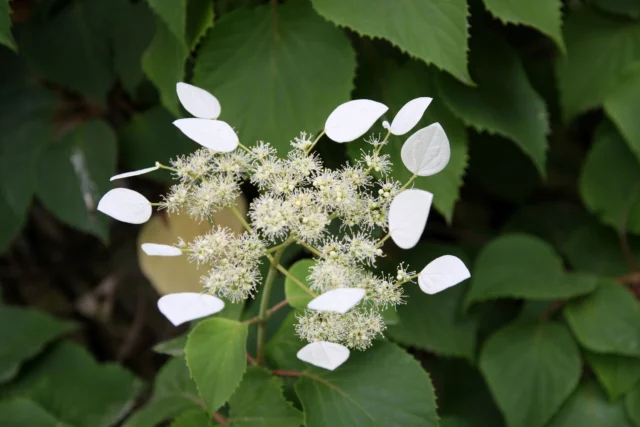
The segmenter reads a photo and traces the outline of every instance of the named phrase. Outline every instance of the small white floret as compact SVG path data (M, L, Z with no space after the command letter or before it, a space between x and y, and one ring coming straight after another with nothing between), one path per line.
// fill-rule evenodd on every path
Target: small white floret
M311 343L301 349L297 354L297 358L318 367L332 371L341 365L349 358L350 352L348 348L339 344L323 341Z
M334 312L344 314L359 303L364 297L366 293L365 289L355 288L341 288L328 291L317 297L308 303L307 307L312 310Z
M212 295L196 293L190 293L176 293L163 296L158 301L158 307L161 313L175 326L193 320L211 315L221 311L225 305L222 300Z
M339 142L350 142L364 135L383 114L388 110L387 106L378 102L364 99L353 100L340 105L329 115L325 125L325 131L328 137L334 141Z
M189 118L185 119L178 119L172 123L181 130L186 136L205 147L220 152L228 152L232 151L238 146L239 142L238 136L232 128L225 122L218 120L211 120L196 118Z
M150 243L142 243L141 248L146 255L153 256L178 256L182 255L182 251L178 248L169 245Z
M429 106L433 98L425 97L420 97L412 100L405 104L396 115L393 120L389 129L392 134L397 135L403 135L405 134L415 127L422 117L428 106Z
M404 164L409 171L419 176L428 176L433 175L441 171L448 164L450 157L450 147L448 139L443 129L439 123L438 122L419 130L412 135L404 144L401 151L401 157Z
M191 114L196 117L206 119L216 119L219 117L221 110L220 104L216 97L211 94L207 91L198 87L185 83L179 82L176 87L179 100L185 109Z
M159 166L155 166L138 170L124 173L112 176L109 181L112 181L129 177L134 176L140 175L155 171L159 169Z
M409 249L415 246L418 242L424 230L429 214L433 198L433 194L424 190L414 189L410 189L402 192L395 196L390 206L389 213L389 230L392 239L398 247L405 249Z
M469 278L471 273L460 259L451 255L445 255L434 260L425 267L420 273L418 277L418 282L422 291L428 294L434 294L453 286Z
M98 203L97 210L106 214L120 221L133 224L142 224L150 219L152 212L152 208L150 202L142 195L132 190L121 188L117 188L111 190L104 195Z

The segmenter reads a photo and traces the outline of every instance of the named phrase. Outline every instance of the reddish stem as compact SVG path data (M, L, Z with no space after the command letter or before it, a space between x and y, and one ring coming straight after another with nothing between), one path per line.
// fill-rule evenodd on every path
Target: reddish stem
M281 376L285 376L298 377L303 375L303 373L302 372L294 371L278 370L274 370L271 372L275 375Z
M223 425L227 425L228 423L228 422L223 416L216 412L216 413L213 414L213 418L220 424Z
M268 314L269 316L281 308L287 305L288 303L288 301L286 299L278 303L268 310Z
M257 363L255 359L248 353L247 352L246 357L250 364L255 365L253 366L257 365Z

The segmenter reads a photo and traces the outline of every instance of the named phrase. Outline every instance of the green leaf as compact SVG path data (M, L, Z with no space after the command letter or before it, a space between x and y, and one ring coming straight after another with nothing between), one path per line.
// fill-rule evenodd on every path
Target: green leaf
M113 25L112 35L113 55L113 66L124 87L130 94L134 93L137 85L144 77L141 60L141 56L151 42L155 28L155 18L144 1L133 3L127 0L111 0L118 20L117 25Z
M611 401L614 401L631 389L640 379L640 359L623 356L585 352L586 360L594 371L600 383L606 391Z
M301 312L298 310L289 313L280 326L278 330L268 342L265 347L265 354L268 360L274 364L278 369L291 370L303 370L307 368L307 364L299 360L296 356L297 352L305 345L295 332L295 326L297 323L297 317Z
M271 427L298 427L303 424L302 413L293 407L282 395L282 379L272 376L268 370L254 366L247 369L238 388L229 401L230 410L229 421L234 426L250 427L254 426Z
M189 333L187 332L176 337L159 343L154 346L153 350L158 353L165 354L176 357L183 357L185 354L185 348ZM217 317L221 317L233 320L239 320L242 315L244 307L244 301L237 303L226 301L224 309L217 314ZM190 323L191 328L195 327L202 320L198 320Z
M53 139L52 112L53 107L52 98L48 91L30 79L26 68L19 58L6 49L0 49L0 106L3 112L0 116L0 131L2 135L0 142L0 218L2 225L0 229L0 253L5 249L18 231L22 224L35 190L35 180L38 155L45 144Z
M562 246L562 250L570 265L576 270L609 277L617 277L629 273L629 266L621 248L620 239L616 232L611 228L602 225L593 220L579 227L569 234ZM637 261L640 262L640 237L628 236L629 245Z
M478 130L500 135L511 140L531 158L541 176L545 176L546 160L546 152L548 147L547 136L549 129L548 116L544 100L533 88L515 51L503 40L486 32L477 32L472 39L470 60L474 74L474 79L477 83L476 87L466 86L446 75L441 74L439 80L440 94L449 108L468 125Z
M202 41L194 71L194 84L210 91L220 100L222 107L221 119L238 129L241 142L250 145L259 140L271 141L280 151L288 150L290 141L301 131L316 131L322 128L327 117L335 107L349 99L355 70L355 56L348 40L342 32L318 16L305 0L292 0L273 8L267 5L248 10L239 9L224 15Z
M0 383L6 382L16 376L23 362L34 357L42 351L46 345L75 328L74 324L59 320L39 311L1 305L0 310L0 339L3 349L0 353Z
M375 38L378 37L386 39L403 51L411 55L448 72L466 84L472 84L467 68L468 35L467 28L467 19L468 13L466 0L438 1L408 0L400 2L390 2L383 0L352 0L347 2L339 0L312 0L315 9L326 18L340 26L348 27L363 35Z
M135 170L150 167L158 161L164 164L169 164L170 159L193 152L198 148L196 144L182 136L180 132L172 123L174 119L168 111L161 107L157 106L134 116L130 122L122 128L119 135L121 143L120 147L126 166L129 170ZM147 176L168 182L172 179L170 174L165 171L161 171Z
M375 343L373 347L364 352L353 352L349 360L335 371L328 371L311 368L312 373L303 375L296 385L296 392L302 402L306 427L331 426L333 427L348 426L400 426L404 427L421 426L438 426L434 391L428 374L413 357L397 346L389 342L381 341Z
M168 360L159 371L156 377L152 396L149 402L145 406L126 421L123 427L154 427L166 420L175 418L184 412L194 409L204 409L204 403L198 394L195 382L190 377L189 371L184 358L176 357Z
M623 402L612 403L607 400L605 395L599 386L593 381L587 381L580 385L578 388L564 405L549 425L549 427L601 427L605 426L628 427L633 427L625 413Z
M625 405L629 418L632 420L636 427L640 426L640 384L637 384L626 396L625 401Z
M214 13L213 2L209 0L187 0L186 41L191 50L195 49L197 45L205 34L214 25Z
M180 357L184 356L185 352L184 350L187 342L188 334L186 333L175 338L165 341L159 343L154 346L153 349L155 352L172 356L176 357Z
M640 62L635 62L626 68L616 81L604 101L604 107L606 112L609 117L616 125L620 132L624 137L630 148L634 153L636 158L640 160L640 127L636 121L637 113L640 108L640 102L637 97L640 97Z
M149 4L159 17L156 23L156 30L152 42L143 55L143 69L149 78L159 90L162 103L173 115L177 116L181 114L176 93L176 83L184 80L184 64L189 54L195 47L200 38L213 23L213 2L206 0L148 0Z
M246 345L248 330L248 324L221 318L212 318L201 322L190 332L185 350L187 363L192 377L198 386L199 393L204 400L210 412L214 412L226 402L239 384L246 369Z
M184 41L186 34L186 0L147 0L149 5L165 24L169 30L177 40Z
M105 242L108 240L108 219L103 215L96 215L96 208L100 199L111 187L109 179L115 174L117 152L116 137L113 131L105 122L96 120L81 124L66 135L61 142L52 144L44 150L39 160L36 188L36 194L46 207L59 219L69 225L98 236Z
M362 65L358 82L358 97L377 100L390 107L387 117L390 121L405 103L419 96L436 96L435 70L413 60L401 66L393 62L388 61ZM445 130L451 145L451 158L446 168L438 174L428 177L418 177L414 182L414 187L434 193L434 207L451 223L455 204L458 198L468 160L467 133L463 123L454 116L445 106L441 99L435 99L429 106L420 122L414 127L414 131L438 121ZM390 160L395 166L390 176L404 183L413 175L403 165L400 154L402 146L408 136L397 136L391 135L387 146L382 151L390 156ZM347 149L352 160L360 159L362 148L370 150L367 143L349 143Z
M204 427L211 426L215 425L207 413L207 412L201 409L194 409L188 411L177 417L170 427Z
M610 353L629 356L640 356L640 308L635 298L622 286L611 280L603 279L595 292L579 300L571 301L565 306L564 314L570 326L581 345L590 350L599 353Z
M176 83L184 80L184 63L189 53L183 42L176 38L169 30L164 22L158 20L156 24L156 30L151 43L142 56L143 69L148 78L152 81L159 91L162 104L165 107L175 116L180 115L180 111L176 91Z
M18 233L26 220L26 215L17 213L13 211L2 194L0 194L0 223L2 223L2 227L0 227L0 254L2 254L9 246L12 241Z
M15 51L17 48L15 42L11 33L11 11L9 3L10 0L0 0L0 44L4 45L9 48Z
M590 3L607 12L619 14L629 16L635 18L640 17L640 4L635 0L589 0Z
M508 0L484 0L485 6L493 15L504 23L530 26L549 36L556 44L560 50L564 52L565 48L561 33L562 19L562 0L545 0L534 2L512 2Z
M562 261L550 245L540 239L524 234L508 234L495 239L485 246L478 256L473 271L470 290L466 299L467 306L475 302L500 298L521 298L533 300L547 300L569 298L588 293L595 289L597 281L593 276L564 273Z
M305 286L303 287L287 276L285 279L285 293L287 301L292 307L300 309L305 309L308 303L317 296L314 292L310 290L307 278L310 273L310 268L315 265L315 261L311 259L303 259L298 261L290 267L289 272Z
M112 23L116 20L109 2L99 1L73 2L61 11L45 21L31 20L20 37L20 50L32 67L47 79L78 92L102 105L106 104L107 93L113 84L115 78L112 68L111 41Z
M484 379L478 369L465 360L453 358L430 358L425 361L426 368L432 378L433 383L437 385L438 413L442 418L440 426L444 427L443 419L451 417L461 418L468 421L472 427L504 427L505 425L502 414L496 404Z
M399 321L398 325L389 325L385 334L404 345L431 351L439 355L463 357L470 360L474 359L477 325L475 320L461 313L460 306L467 287L460 285L434 295L428 295L422 292L416 284L405 285L405 293L407 297L407 304L397 306Z
M559 250L574 231L583 224L589 222L590 218L589 214L582 208L574 204L563 202L556 202L525 206L514 214L502 229L502 233L512 233L519 232L534 235L553 244Z
M0 417L4 427L68 427L68 425L58 420L38 405L30 400L22 398L15 398L13 399L0 401Z
M140 383L131 373L114 364L98 364L85 349L71 342L61 342L51 349L14 382L7 386L5 393L11 396L22 396L32 400L57 419L72 426L106 427L117 423L133 404L140 389Z
M632 233L640 234L640 164L624 141L608 122L597 129L594 138L594 142L583 165L579 183L581 196L587 208L599 217L601 221L618 229L622 227Z
M632 20L625 21L594 12L585 7L570 13L564 25L564 35L568 55L558 58L556 66L560 102L565 120L569 121L587 110L598 108L603 104L621 70L635 60L640 59L640 26Z
M579 381L581 372L581 361L578 347L565 326L558 323L544 322L530 323L521 321L513 323L498 331L487 340L480 355L479 366L499 407L505 416L509 427L540 427L544 426L576 387Z

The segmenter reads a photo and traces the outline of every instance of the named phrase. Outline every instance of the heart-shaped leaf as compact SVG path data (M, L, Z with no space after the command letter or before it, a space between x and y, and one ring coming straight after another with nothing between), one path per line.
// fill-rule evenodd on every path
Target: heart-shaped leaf
M142 224L150 219L152 212L152 208L150 202L142 195L132 190L123 188L117 188L109 191L102 197L98 205L97 210L102 212L122 222L134 224Z
M448 163L451 155L449 142L445 132L439 123L434 123L414 133L404 144L401 151L401 157L404 164L409 171L419 176L431 176L443 170Z
M396 245L403 249L409 249L415 246L418 242L425 228L433 198L433 194L423 190L413 189L409 189L395 196L390 206L389 215L389 230L392 239Z
M155 166L138 170L119 174L111 177L110 180L111 181L144 174L155 171L159 169L158 165Z
M418 279L419 285L422 291L428 294L435 294L455 285L469 278L471 273L460 259L451 255L444 255L430 262L420 273Z
M311 343L302 348L297 354L298 359L318 367L332 371L344 363L349 358L350 352L348 348L339 344L323 341Z
M389 128L390 132L395 135L404 135L416 126L421 119L424 113L432 101L432 98L426 97L420 97L407 102L398 112L394 118Z
M359 99L346 102L337 107L329 116L325 125L325 131L328 137L334 141L343 143L352 141L364 135L383 114L388 110L387 106L375 101L363 99Z
M182 251L178 248L168 245L152 243L145 243L140 246L142 250L146 255L153 256L178 256L182 255Z
M176 293L163 296L158 301L158 307L162 314L175 326L177 326L185 322L215 314L224 308L224 302L220 299L212 295L186 292L184 293Z
M205 147L220 152L231 152L238 146L239 140L237 135L233 129L226 122L218 120L211 120L196 118L174 120L173 124L181 130L186 136Z
M186 83L180 82L176 86L177 94L181 104L189 113L198 118L207 119L217 119L221 112L221 107L217 98L207 91L198 87Z
M307 306L310 309L320 311L336 312L337 313L344 314L360 302L364 297L366 293L365 289L355 288L340 288L328 291L312 300Z

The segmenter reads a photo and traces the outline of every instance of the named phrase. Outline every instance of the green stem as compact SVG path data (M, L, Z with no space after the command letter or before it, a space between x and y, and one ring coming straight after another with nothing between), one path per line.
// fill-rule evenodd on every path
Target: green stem
M172 167L164 165L158 162L155 163L155 164L158 168L167 170L178 173L178 170Z
M312 143L311 145L306 151L307 154L311 152L317 143L320 139L325 133L325 130L323 130L315 139Z
M394 286L399 287L419 277L419 273L417 273L413 275L402 281L396 282Z
M399 192L403 191L404 190L417 178L417 174L413 174L411 178L400 188Z
M304 247L315 255L319 257L324 257L324 256L320 251L306 243L302 241L297 242L297 243Z
M239 146L248 153L251 154L251 149L250 149L241 143L238 143Z
M244 218L243 216L238 210L235 206L230 206L230 208L232 212L242 224L247 231L251 233L252 231L251 227Z
M271 265L264 283L261 298L258 319L257 350L256 361L258 365L262 365L264 357L264 346L266 338L266 322L268 318L268 308L270 295L273 283L277 275L279 262L286 248L286 246L278 250L273 256L271 260Z
M388 240L391 236L390 232L389 231L376 245L377 249L378 248L382 246L386 240Z
M282 265L279 264L275 266L280 272L291 280L297 285L304 290L310 295L314 298L318 296L308 287L282 266Z

